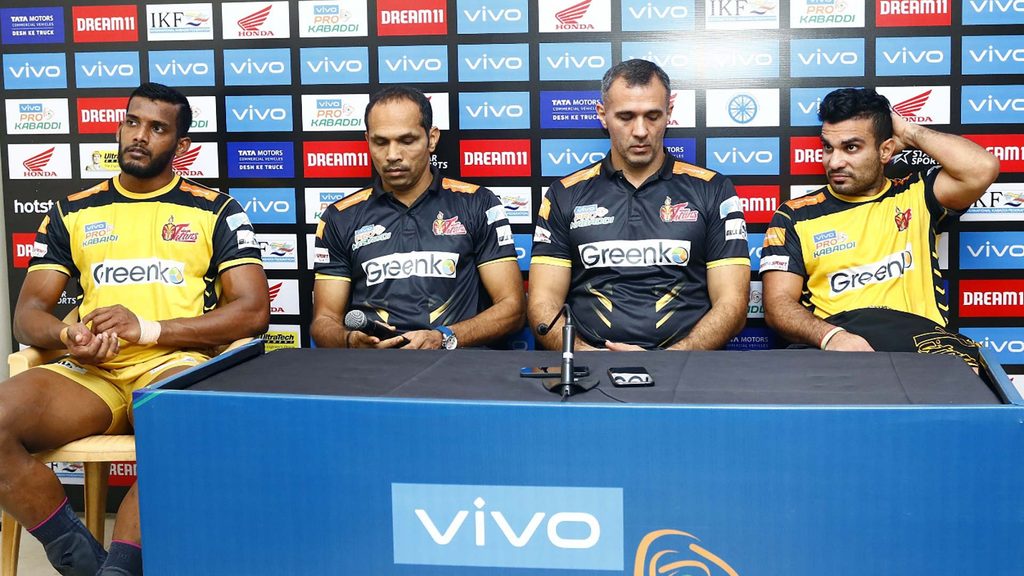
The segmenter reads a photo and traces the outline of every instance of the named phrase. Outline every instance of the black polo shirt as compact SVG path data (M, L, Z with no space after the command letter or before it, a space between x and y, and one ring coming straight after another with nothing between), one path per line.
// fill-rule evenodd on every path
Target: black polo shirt
M403 331L450 325L472 317L492 304L481 283L478 267L501 261L516 261L512 232L501 202L489 189L443 177L432 167L433 180L430 186L409 208L381 188L379 178L370 187L350 195L326 208L318 226L315 244L315 271L317 280L351 281L350 309L358 309Z
M635 189L608 158L551 184L542 203L535 232L531 263L571 267L572 275L568 298L582 338L592 345L602 345L605 339L650 348L665 348L685 337L711 306L707 288L707 268L726 265L749 265L746 229L740 202L730 181L721 174L674 159L668 152L661 170Z

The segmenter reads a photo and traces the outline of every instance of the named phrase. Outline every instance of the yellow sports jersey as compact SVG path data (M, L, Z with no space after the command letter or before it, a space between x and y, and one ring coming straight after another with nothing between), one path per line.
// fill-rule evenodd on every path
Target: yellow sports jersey
M176 176L168 185L156 191L140 194L124 189L116 177L57 202L45 218L37 232L29 270L56 270L78 279L84 296L79 309L82 316L97 308L122 304L144 319L157 320L198 316L216 306L220 290L218 277L225 269L242 264L261 264L259 247L250 222L239 203L226 195ZM175 348L156 345L147 347L122 345L118 356L101 367L109 369L122 368L166 354Z
M766 232L760 267L760 272L787 271L804 277L802 303L817 316L823 318L845 311L871 307L883 307L923 316L943 326L947 323L948 306L944 305L945 295L936 249L936 234L958 217L959 213L943 207L935 198L933 184L941 168L936 167L924 174L916 173L899 180L888 180L880 193L870 197L852 197L839 194L826 187L813 194L788 201L775 213Z

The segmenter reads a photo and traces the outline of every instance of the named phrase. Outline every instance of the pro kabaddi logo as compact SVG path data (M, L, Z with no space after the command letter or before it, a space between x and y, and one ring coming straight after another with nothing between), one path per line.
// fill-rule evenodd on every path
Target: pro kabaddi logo
M635 558L633 576L645 576L659 574L703 574L709 576L738 576L738 572L723 559L702 546L699 539L693 535L676 529L661 529L646 534L637 549Z
M688 208L688 202L684 202L677 204L672 204L670 197L666 196L665 202L660 209L660 216L663 222L695 222L699 215L698 211L694 210Z
M239 36L244 37L260 37L273 36L273 32L260 29L269 17L273 5L267 5L266 7L248 16L239 19L237 23L240 29Z
M433 231L434 235L441 236L466 235L467 231L464 225L460 222L458 215L448 219L444 218L443 212L439 211L436 219L433 223Z
M918 123L931 122L932 118L928 116L917 116L918 112L925 106L933 90L927 90L927 91L907 99L892 106L893 110L902 117L911 122Z
M50 148L23 161L23 167L27 170L26 176L43 177L55 177L58 175L55 172L43 170L49 163L54 153L55 147Z
M198 234L190 229L188 223L180 224L175 224L173 214L162 228L161 236L164 241L193 243L197 242Z
M560 24L555 26L556 30L594 30L593 24L582 24L578 22L587 12L590 7L592 0L585 0L558 12L554 15Z

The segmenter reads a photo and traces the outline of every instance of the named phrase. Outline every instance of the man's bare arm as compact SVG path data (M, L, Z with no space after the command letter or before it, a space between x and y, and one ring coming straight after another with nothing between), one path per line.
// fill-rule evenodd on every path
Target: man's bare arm
M707 273L708 291L711 302L711 309L700 319L687 336L668 348L679 350L713 350L721 348L744 327L748 310L750 267L743 265L726 265L708 269Z
M825 336L836 327L812 314L799 301L803 286L803 278L797 274L784 271L770 271L762 274L766 324L790 341L818 347ZM841 330L828 341L827 350L856 351L870 351L874 350L861 336Z
M543 336L536 333L536 327L542 323L548 323L556 316L566 300L571 280L571 268L547 264L532 263L530 268L529 277L529 295L527 309L528 322L536 337L537 342L545 349L558 350L562 349L562 336L561 329L564 324L564 319L560 319L552 325L549 333ZM577 336L575 340L575 351L599 349L589 345Z

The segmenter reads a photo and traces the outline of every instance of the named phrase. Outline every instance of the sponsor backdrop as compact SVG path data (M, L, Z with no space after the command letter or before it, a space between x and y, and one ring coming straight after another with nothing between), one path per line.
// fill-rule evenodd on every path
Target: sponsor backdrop
M326 0L163 3L5 0L0 10L3 56L3 143L5 215L11 235L11 301L17 297L38 222L54 200L117 173L115 134L130 88L147 79L182 88L194 105L193 149L173 162L177 172L238 197L256 226L270 278L274 324L268 336L270 348L309 345L312 234L323 207L362 187L372 175L362 117L369 94L389 84L410 84L429 93L443 138L432 162L449 175L492 187L502 198L511 218L522 269L527 272L532 222L547 184L603 156L609 146L594 112L601 74L615 61L636 57L656 61L672 75L674 107L666 143L677 157L731 175L747 212L755 270L766 223L780 202L808 193L823 183L816 111L822 96L838 86L875 86L910 120L969 137L993 151L1002 161L1002 177L965 216L961 231L944 240L941 258L949 266L948 302L955 328L962 328L1013 364L1024 364L1022 336L1014 331L1024 313L1024 100L1024 2L1007 0L797 0L777 3L724 0L368 0ZM758 350L781 342L764 325L760 283L752 285L749 326L729 347ZM927 155L908 150L893 161L894 176L931 163ZM529 348L533 341L524 333L512 345Z

